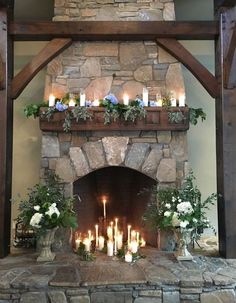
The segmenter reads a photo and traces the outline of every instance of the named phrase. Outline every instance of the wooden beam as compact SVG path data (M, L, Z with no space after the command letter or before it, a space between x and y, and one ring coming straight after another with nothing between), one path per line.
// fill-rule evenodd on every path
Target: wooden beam
M222 7L234 7L236 5L236 1L234 0L215 0L215 5L217 10L218 9Z
M14 0L0 0L0 8L8 8L6 7L10 8L13 8L14 4Z
M11 12L3 7L0 11L0 55L2 59L2 73L3 71L2 84L0 90L0 162L0 257L5 257L8 253L9 255L10 247L11 212L11 191L12 169L12 152L13 130L13 102L10 96L10 91L9 93L11 79L13 74L13 44L7 32L8 26L8 18Z
M80 21L76 22L70 21L59 21L55 22L51 21L47 22L29 22L25 23L19 22L15 22L10 25L10 33L13 37L15 41L21 40L27 41L50 40L54 38L70 38L74 40L86 41L93 40L153 40L157 38L196 39L194 40L203 39L214 39L219 34L218 29L218 23L214 21L194 21L190 22L186 21L181 22L177 21Z
M31 62L26 65L14 78L12 82L11 98L16 99L24 89L27 85L40 70L49 63L49 62L72 44L72 40L70 39L54 39L48 43L39 53L39 54L32 59Z
M228 48L226 53L224 56L225 60L224 71L224 84L225 88L231 88L236 87L236 75L232 75L232 77L231 78L231 74L236 71L232 69L233 63L233 61L235 57L236 41L236 26L234 26L233 30L232 28L232 33L230 38L230 42L226 44L228 44ZM232 80L232 81L229 80L233 79Z
M186 68L192 72L192 73L199 81L212 97L215 98L219 95L219 88L218 83L215 77L196 59L181 43L174 39L157 39L157 43L168 52L183 64Z
M221 35L216 42L216 75L221 85L220 84L221 91L216 103L216 140L217 162L217 180L218 202L218 215L219 237L219 248L221 256L228 258L236 258L236 230L235 225L236 203L236 159L236 108L235 104L236 96L236 88L232 89L229 89L225 86L223 74L225 62L222 58L228 47L227 42L227 37L229 36L232 25L232 21L236 19L236 13L235 9L228 9L223 14L221 21ZM236 61L233 61L232 70L236 71Z

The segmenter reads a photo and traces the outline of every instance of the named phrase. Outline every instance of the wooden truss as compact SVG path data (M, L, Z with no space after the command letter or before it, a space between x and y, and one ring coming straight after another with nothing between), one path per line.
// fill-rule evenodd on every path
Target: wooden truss
M96 40L109 41L114 40L118 41L153 40L186 66L200 82L212 97L216 99L217 135L217 173L219 200L218 207L220 212L219 219L219 228L220 250L221 255L229 258L236 257L236 229L234 225L234 215L236 211L236 135L236 108L235 104L236 96L236 76L235 72L236 64L235 48L236 44L235 10L231 8L236 0L215 0L216 9L224 7L224 11L216 21L197 21L191 22L157 21L143 22L137 21L115 22L111 21L57 22L15 22L11 20L13 5L13 1L0 0L0 126L0 253L0 257L4 257L9 253L10 241L10 235L11 209L10 204L12 176L11 177L12 159L13 99L16 99L31 80L43 67L75 41L92 41ZM215 40L217 45L216 58L216 76L210 73L177 39L194 40ZM13 78L13 41L38 41L45 40L51 41Z

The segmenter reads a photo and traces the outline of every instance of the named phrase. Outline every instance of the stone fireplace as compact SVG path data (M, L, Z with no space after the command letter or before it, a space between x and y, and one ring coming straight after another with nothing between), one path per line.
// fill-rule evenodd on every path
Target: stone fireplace
M187 152L186 129L181 131L165 130L130 127L126 131L125 127L109 130L109 126L104 130L103 128L83 130L73 130L67 134L52 126L48 128L43 128L41 178L45 177L48 170L53 170L64 182L67 196L77 195L78 215L79 228L83 231L94 225L102 214L102 197L106 196L108 200L109 219L116 215L123 218L134 226L141 226L143 213L150 198L150 194L136 195L145 188L150 188L154 186L178 186L184 178L187 168ZM149 100L156 100L156 94L173 91L177 99L184 91L184 86L180 64L153 41L117 42L95 42L76 42L50 63L47 69L45 92L45 100L52 93L59 99L67 93L78 93L83 89L87 100L101 99L109 93L113 93L122 103L123 94L128 94L130 100L142 95L143 88L147 88L149 92ZM175 20L174 1L154 0L143 1L139 0L93 0L89 1L73 0L55 0L55 14L54 21L130 21Z

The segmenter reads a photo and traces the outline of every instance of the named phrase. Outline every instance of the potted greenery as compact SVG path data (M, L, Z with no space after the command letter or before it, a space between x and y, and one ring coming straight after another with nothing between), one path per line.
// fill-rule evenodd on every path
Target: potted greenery
M51 250L51 245L54 240L54 236L55 232L58 227L66 227L77 228L77 220L76 215L73 210L74 198L65 198L61 181L57 175L50 173L45 183L39 183L29 190L28 196L25 200L21 200L19 204L19 211L18 220L21 220L25 226L33 229L40 240L41 246L41 251L37 261L51 261L55 258L55 254Z
M174 188L170 188L155 190L154 198L148 205L143 218L147 225L156 230L172 230L178 237L178 249L177 258L180 260L191 260L192 256L187 249L187 239L190 237L192 241L198 239L205 228L213 228L210 224L207 218L206 210L213 204L216 199L216 194L211 194L206 200L202 201L200 190L194 184L195 177L191 171L179 189Z

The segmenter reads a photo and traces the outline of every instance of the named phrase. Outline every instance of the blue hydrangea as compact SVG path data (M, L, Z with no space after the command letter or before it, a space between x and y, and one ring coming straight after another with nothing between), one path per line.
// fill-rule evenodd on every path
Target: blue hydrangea
M92 101L88 100L86 100L86 107L91 107L92 105Z
M60 101L57 101L56 106L55 106L57 110L61 112L65 111L68 107L68 106L64 104Z
M139 106L144 107L144 103L142 99L138 98L136 98L135 101L137 101L139 104Z
M104 99L109 101L114 105L118 104L118 99L114 96L116 95L111 94L108 94L108 95L104 97Z

